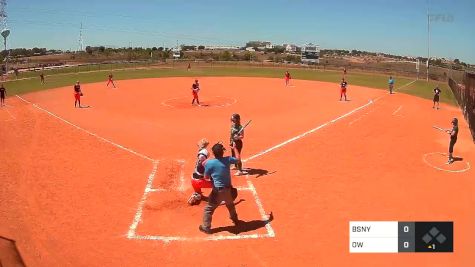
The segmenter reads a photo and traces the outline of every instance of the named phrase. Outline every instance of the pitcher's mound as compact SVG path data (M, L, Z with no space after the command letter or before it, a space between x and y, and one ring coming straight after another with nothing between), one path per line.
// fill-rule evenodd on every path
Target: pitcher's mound
M238 101L233 98L218 96L206 96L200 97L200 105L198 106L197 104L193 105L191 103L193 99L191 95L190 96L186 96L168 99L162 102L162 105L169 107L178 108L182 108L205 107L226 107L234 104Z

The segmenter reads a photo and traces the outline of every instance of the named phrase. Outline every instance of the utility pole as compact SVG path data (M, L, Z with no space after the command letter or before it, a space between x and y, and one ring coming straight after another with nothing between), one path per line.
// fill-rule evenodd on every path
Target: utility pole
M430 19L429 6L429 2L428 0L427 13L427 30L428 34L427 45L427 61L426 70L427 68L426 76L426 80L428 83L429 79L429 70L430 52Z
M0 16L2 31L1 29L1 34L4 39L4 43L5 59L4 58L5 64L5 74L8 75L8 60L9 54L7 48L7 37L9 36L10 32L10 31L7 27L7 18L6 7L7 3L6 0L0 0Z

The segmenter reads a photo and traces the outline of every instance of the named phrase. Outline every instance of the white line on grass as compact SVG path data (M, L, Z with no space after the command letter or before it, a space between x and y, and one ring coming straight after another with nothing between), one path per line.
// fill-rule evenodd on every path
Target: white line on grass
M134 219L129 229L127 236L128 238L132 238L135 236L136 230L138 225L141 220L143 209L143 207L146 201L148 195L151 191L152 189L152 184L156 174L158 167L159 161L153 161L153 167L152 171L148 177L147 183L145 188L144 193L138 205L137 211L135 215Z
M36 104L34 104L18 95L16 95L18 98L26 103L31 104L36 108L65 123L79 130L86 132L86 133L99 139L116 147L131 153L142 158L150 161L154 161L153 159L149 157L135 151L131 149L116 143L112 141L100 136L77 125L72 123L65 119L41 107Z
M408 86L416 82L417 80L418 79L415 80L404 85L400 87L395 89L395 90L399 90Z

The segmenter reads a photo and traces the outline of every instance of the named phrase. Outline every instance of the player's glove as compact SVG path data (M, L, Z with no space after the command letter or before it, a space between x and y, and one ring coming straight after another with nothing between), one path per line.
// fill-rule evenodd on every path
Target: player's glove
M187 201L189 205L199 205L201 201L201 194L195 192L195 193L192 194L188 200L189 201Z

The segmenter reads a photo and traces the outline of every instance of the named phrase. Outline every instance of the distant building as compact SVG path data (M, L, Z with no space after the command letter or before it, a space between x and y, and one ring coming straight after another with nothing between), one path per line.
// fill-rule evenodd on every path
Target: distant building
M270 42L264 42L265 46L264 48L267 49L273 49L274 47L274 45Z
M285 47L285 51L291 53L293 53L297 52L298 48L299 47L293 44L284 44L283 46Z
M246 51L255 52L256 50L252 47L246 47L245 49Z
M181 56L181 49L179 48L173 48L172 51L173 59L179 59Z
M227 46L215 45L211 45L209 46L205 46L205 49L208 50L238 50L241 48L238 46Z
M301 59L302 63L311 64L319 64L320 51L320 47L317 45L310 43L305 45L304 45L301 50Z

